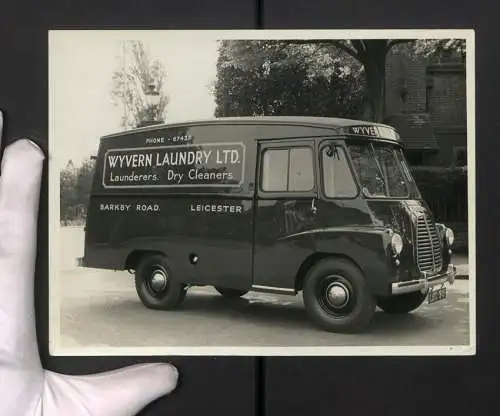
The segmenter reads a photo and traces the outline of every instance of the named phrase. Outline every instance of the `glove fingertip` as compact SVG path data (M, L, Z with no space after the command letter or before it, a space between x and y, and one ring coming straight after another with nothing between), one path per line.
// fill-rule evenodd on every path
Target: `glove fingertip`
M158 376L163 383L162 383L165 387L165 392L168 393L175 389L177 387L179 380L179 373L178 368L171 364L166 363L164 364L159 364L155 366Z
M48 156L48 154L45 143L43 141L36 138L30 136L20 140L25 140L37 150L45 160Z

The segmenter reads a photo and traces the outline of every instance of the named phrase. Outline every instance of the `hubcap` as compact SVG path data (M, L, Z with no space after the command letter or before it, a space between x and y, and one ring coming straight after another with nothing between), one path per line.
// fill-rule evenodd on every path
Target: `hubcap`
M151 278L150 279L150 285L152 290L156 292L158 292L162 291L166 288L168 279L166 272L162 270L156 269L152 274Z
M340 282L334 282L329 285L326 290L327 300L330 305L335 308L342 308L348 303L350 296L349 290L347 286Z
M332 274L326 276L317 283L316 290L316 298L323 311L337 319L348 317L354 310L357 304L357 295L354 287L351 283L348 278L338 274Z

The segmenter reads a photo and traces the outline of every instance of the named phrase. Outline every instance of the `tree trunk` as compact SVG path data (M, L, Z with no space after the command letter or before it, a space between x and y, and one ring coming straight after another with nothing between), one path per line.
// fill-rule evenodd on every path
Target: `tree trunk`
M383 122L385 118L385 83L386 73L385 66L386 54L368 54L366 62L363 62L365 71L368 93L369 116L372 121L379 122Z
M368 118L373 121L378 122L383 122L385 117L385 89L386 67L387 41L383 40L366 40L362 43L366 46L362 50L357 44L358 58L363 65L365 73L368 96Z

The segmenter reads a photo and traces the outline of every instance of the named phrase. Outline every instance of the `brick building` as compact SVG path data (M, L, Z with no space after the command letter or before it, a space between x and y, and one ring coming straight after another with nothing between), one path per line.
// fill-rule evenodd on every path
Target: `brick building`
M441 166L467 166L466 106L466 88L465 65L463 58L457 54L446 54L432 58L416 57L408 52L408 46L401 45L390 52L387 58L386 71L386 122L398 128L402 137L406 140L409 160L412 165Z
M418 57L408 52L408 47L404 44L390 51L386 63L386 90L385 111L387 115L386 122L397 128L406 144L408 160L414 169L435 167L439 168L460 167L467 167L466 88L465 63L462 56L455 54L446 54L431 58ZM444 172L435 171L431 186L435 190L430 192L428 182L419 184L422 191L427 191L426 198L438 220L445 222L454 229L456 237L455 250L462 251L467 250L467 198L466 181L462 181L459 186L452 182L441 182Z

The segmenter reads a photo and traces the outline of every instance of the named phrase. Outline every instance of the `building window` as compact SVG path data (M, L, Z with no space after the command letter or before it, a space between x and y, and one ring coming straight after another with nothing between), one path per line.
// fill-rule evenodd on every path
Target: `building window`
M467 148L465 147L454 147L453 152L454 154L454 158L453 162L454 166L461 167L466 167L467 165Z
M311 148L307 147L296 147L288 149L271 149L264 152L263 159L262 180L261 187L263 191L270 192L306 192L312 190L314 186L314 176L313 153Z

